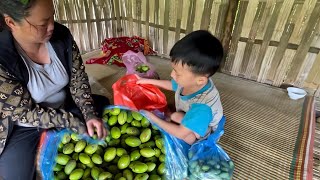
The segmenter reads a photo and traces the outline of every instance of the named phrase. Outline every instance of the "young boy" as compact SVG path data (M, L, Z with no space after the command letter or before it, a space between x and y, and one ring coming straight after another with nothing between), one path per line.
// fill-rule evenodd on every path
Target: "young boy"
M170 51L171 60L173 69L171 73L172 80L139 79L136 83L141 84L152 84L164 89L175 91L175 100L176 112L172 113L170 117L171 121L166 121L162 120L150 112L144 110L144 112L150 119L152 121L167 132L183 140L189 144L193 144L196 140L204 137L209 134L217 128L217 126L223 115L223 111L218 91L212 82L211 77L218 69L223 57L223 48L219 40L207 31L199 30L189 34L177 42Z

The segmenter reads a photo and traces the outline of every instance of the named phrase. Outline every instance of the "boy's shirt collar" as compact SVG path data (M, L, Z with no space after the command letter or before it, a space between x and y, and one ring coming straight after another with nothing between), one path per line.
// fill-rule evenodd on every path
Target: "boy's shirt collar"
M206 85L198 91L194 93L189 95L185 95L184 97L184 95L180 95L181 99L184 100L188 100L193 98L199 94L201 94L210 88L213 84L211 79L209 79ZM181 88L181 91L178 93L182 93L181 92L183 88ZM173 79L171 80L175 83L176 83Z

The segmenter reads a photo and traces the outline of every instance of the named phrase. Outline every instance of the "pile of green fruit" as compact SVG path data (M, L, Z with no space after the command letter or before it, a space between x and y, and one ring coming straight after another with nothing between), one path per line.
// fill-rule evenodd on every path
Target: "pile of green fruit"
M159 130L152 126L148 120L139 113L118 108L104 110L103 119L108 125L110 129L110 135L105 140L108 147L104 147L96 144L89 144L85 141L80 139L77 134L65 134L58 149L58 154L56 157L56 164L53 170L55 179L86 179L103 180L107 179L126 180L158 180L162 179L165 169L165 151L162 137Z
M150 69L151 68L147 65L145 64L140 64L136 66L136 71L140 73L145 73L149 71Z
M188 157L190 158L188 169L189 167L189 172L190 174L188 179L191 180L200 180L198 179L205 180L212 180L210 179L219 180L227 180L231 179L231 176L234 169L234 165L232 161L230 160L231 161L220 160L219 157L213 156L207 157L204 159L193 157L196 156L192 151L189 151ZM197 160L192 160L194 158Z

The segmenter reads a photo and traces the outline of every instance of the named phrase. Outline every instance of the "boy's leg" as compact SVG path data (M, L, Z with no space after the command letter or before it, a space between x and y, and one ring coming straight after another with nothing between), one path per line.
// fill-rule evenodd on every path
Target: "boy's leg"
M175 112L171 114L170 119L174 122L180 124L181 124L181 122L185 114L184 112Z
M35 159L37 151L38 144L42 130L38 130L37 128L30 127L26 127L14 126L5 146L4 150L0 156L0 179L11 180L31 180L36 178L35 174L36 170L35 163Z

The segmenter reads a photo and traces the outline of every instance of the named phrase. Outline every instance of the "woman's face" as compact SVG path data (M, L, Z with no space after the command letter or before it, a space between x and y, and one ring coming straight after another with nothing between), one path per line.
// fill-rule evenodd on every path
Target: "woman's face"
M12 31L12 32L17 34L19 38L23 38L24 41L30 43L43 43L49 41L52 35L54 28L54 8L52 0L37 0L35 4L31 8L29 11L29 16L24 18L20 23L16 23L15 27L11 27Z

